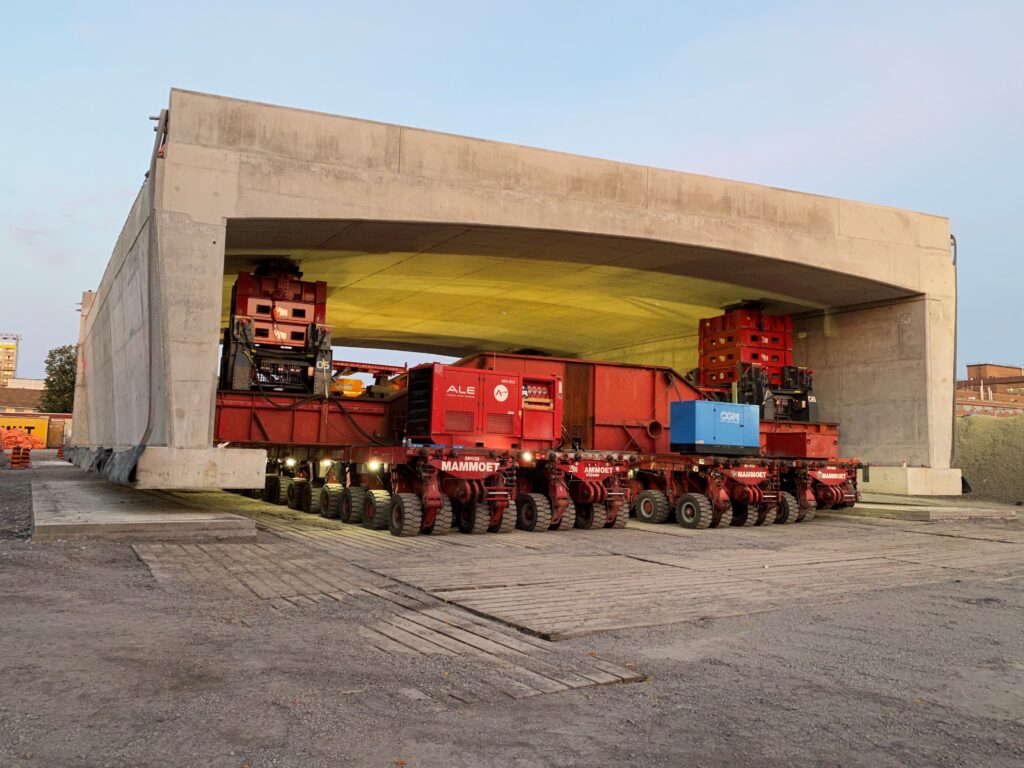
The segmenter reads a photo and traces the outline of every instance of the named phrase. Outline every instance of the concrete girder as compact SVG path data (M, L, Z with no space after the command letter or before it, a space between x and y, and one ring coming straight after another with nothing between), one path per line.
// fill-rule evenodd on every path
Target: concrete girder
M689 367L694 360L695 321L738 299L765 299L773 309L797 313L798 360L815 369L824 417L843 422L843 450L877 463L947 469L952 412L954 274L949 255L949 225L945 218L850 201L177 90L171 92L167 139L120 238L83 328L85 383L75 409L88 409L88 436L76 434L78 444L122 450L137 445L150 421L149 445L195 452L223 464L211 447L219 330L224 321L224 297L236 272L264 255L287 255L299 261L308 279L327 279L331 288L328 315L338 343L464 353L486 348L532 347L562 354ZM150 335L163 346L151 377L147 360ZM215 485L239 480L207 472Z

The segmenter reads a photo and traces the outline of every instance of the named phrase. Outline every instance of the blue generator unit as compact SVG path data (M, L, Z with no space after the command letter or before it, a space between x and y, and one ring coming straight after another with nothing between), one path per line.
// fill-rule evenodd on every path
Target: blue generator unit
M670 402L670 441L672 450L684 452L735 455L758 455L760 450L760 408L755 405L700 400Z

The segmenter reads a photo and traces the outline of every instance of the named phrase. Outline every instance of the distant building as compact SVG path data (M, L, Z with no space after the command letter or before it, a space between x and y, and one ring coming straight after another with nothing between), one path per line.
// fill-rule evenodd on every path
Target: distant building
M4 332L0 332L0 387L7 387L11 379L15 378L19 345L22 337L18 334Z
M968 366L968 378L957 382L956 402L958 415L979 414L1002 416L1024 415L1024 366L1009 366L986 363Z
M45 379L31 379L15 377L10 379L7 385L11 388L37 390L45 390Z
M10 386L0 387L0 413L38 413L40 409L40 402L43 395L43 389L27 388L17 388Z

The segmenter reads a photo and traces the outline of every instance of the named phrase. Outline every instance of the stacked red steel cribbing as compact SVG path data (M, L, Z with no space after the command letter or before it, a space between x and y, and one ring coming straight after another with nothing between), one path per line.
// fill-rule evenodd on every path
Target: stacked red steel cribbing
M782 385L782 367L793 365L793 341L792 320L790 316L767 315L753 310L737 309L717 317L701 319L699 323L699 383L702 388L726 388L739 379L742 364L759 365L766 371L770 384Z

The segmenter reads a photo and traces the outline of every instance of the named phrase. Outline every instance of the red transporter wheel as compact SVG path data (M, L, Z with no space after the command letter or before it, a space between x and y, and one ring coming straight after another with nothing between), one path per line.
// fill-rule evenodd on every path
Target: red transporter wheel
M265 477L265 485L261 497L264 502L277 503L280 497L280 476L275 474L267 474Z
M551 518L551 506L546 496L538 493L527 493L519 496L516 502L518 511L517 528L528 531L546 531L550 528Z
M799 521L811 521L816 517L817 506L816 502L812 500L808 506L801 507L802 514L799 516Z
M705 496L691 493L680 496L677 502L676 509L677 520L682 527L694 529L704 529L710 527L714 516L714 511L710 501Z
M495 533L506 533L512 531L516 526L518 512L515 504L507 503L502 513L500 522L497 526L491 525L488 530Z
M453 507L452 500L446 496L442 496L442 506L437 511L435 517L434 522L429 531L433 536L447 535L453 531Z
M339 506L339 518L342 522L358 524L362 522L364 509L369 490L360 486L350 486L342 491Z
M414 536L419 534L422 526L423 513L421 501L416 494L408 493L397 493L392 498L388 518L388 526L391 534L400 537Z
M323 486L320 491L319 502L319 511L322 516L329 519L335 519L339 518L340 512L341 499L344 489L342 485L333 483L328 483Z
M560 521L556 528L557 530L562 531L570 530L574 527L577 519L577 511L575 503L571 499L567 499L567 504Z
M758 506L733 501L733 521L744 527L749 527L758 524Z
M667 521L671 512L671 507L667 495L659 490L645 490L638 495L635 507L637 518L640 522L651 523L663 523Z
M303 478L296 478L288 485L287 496L287 506L291 509L298 511L304 511L303 504L304 488L309 485L309 481Z
M617 528L615 529L625 528L628 522L629 517L628 512L628 504L623 500L619 505L619 506L614 519L611 523L607 523L605 527Z
M780 493L779 510L777 518L775 522L781 524L797 523L800 512L799 506L795 496L788 492L784 491Z
M362 521L365 528L373 530L382 530L388 526L388 516L387 511L390 507L391 501L391 494L385 490L370 490L367 495L363 509Z
M459 510L459 528L463 533L472 534L482 534L487 533L490 526L491 516L490 506L486 502L462 503Z

